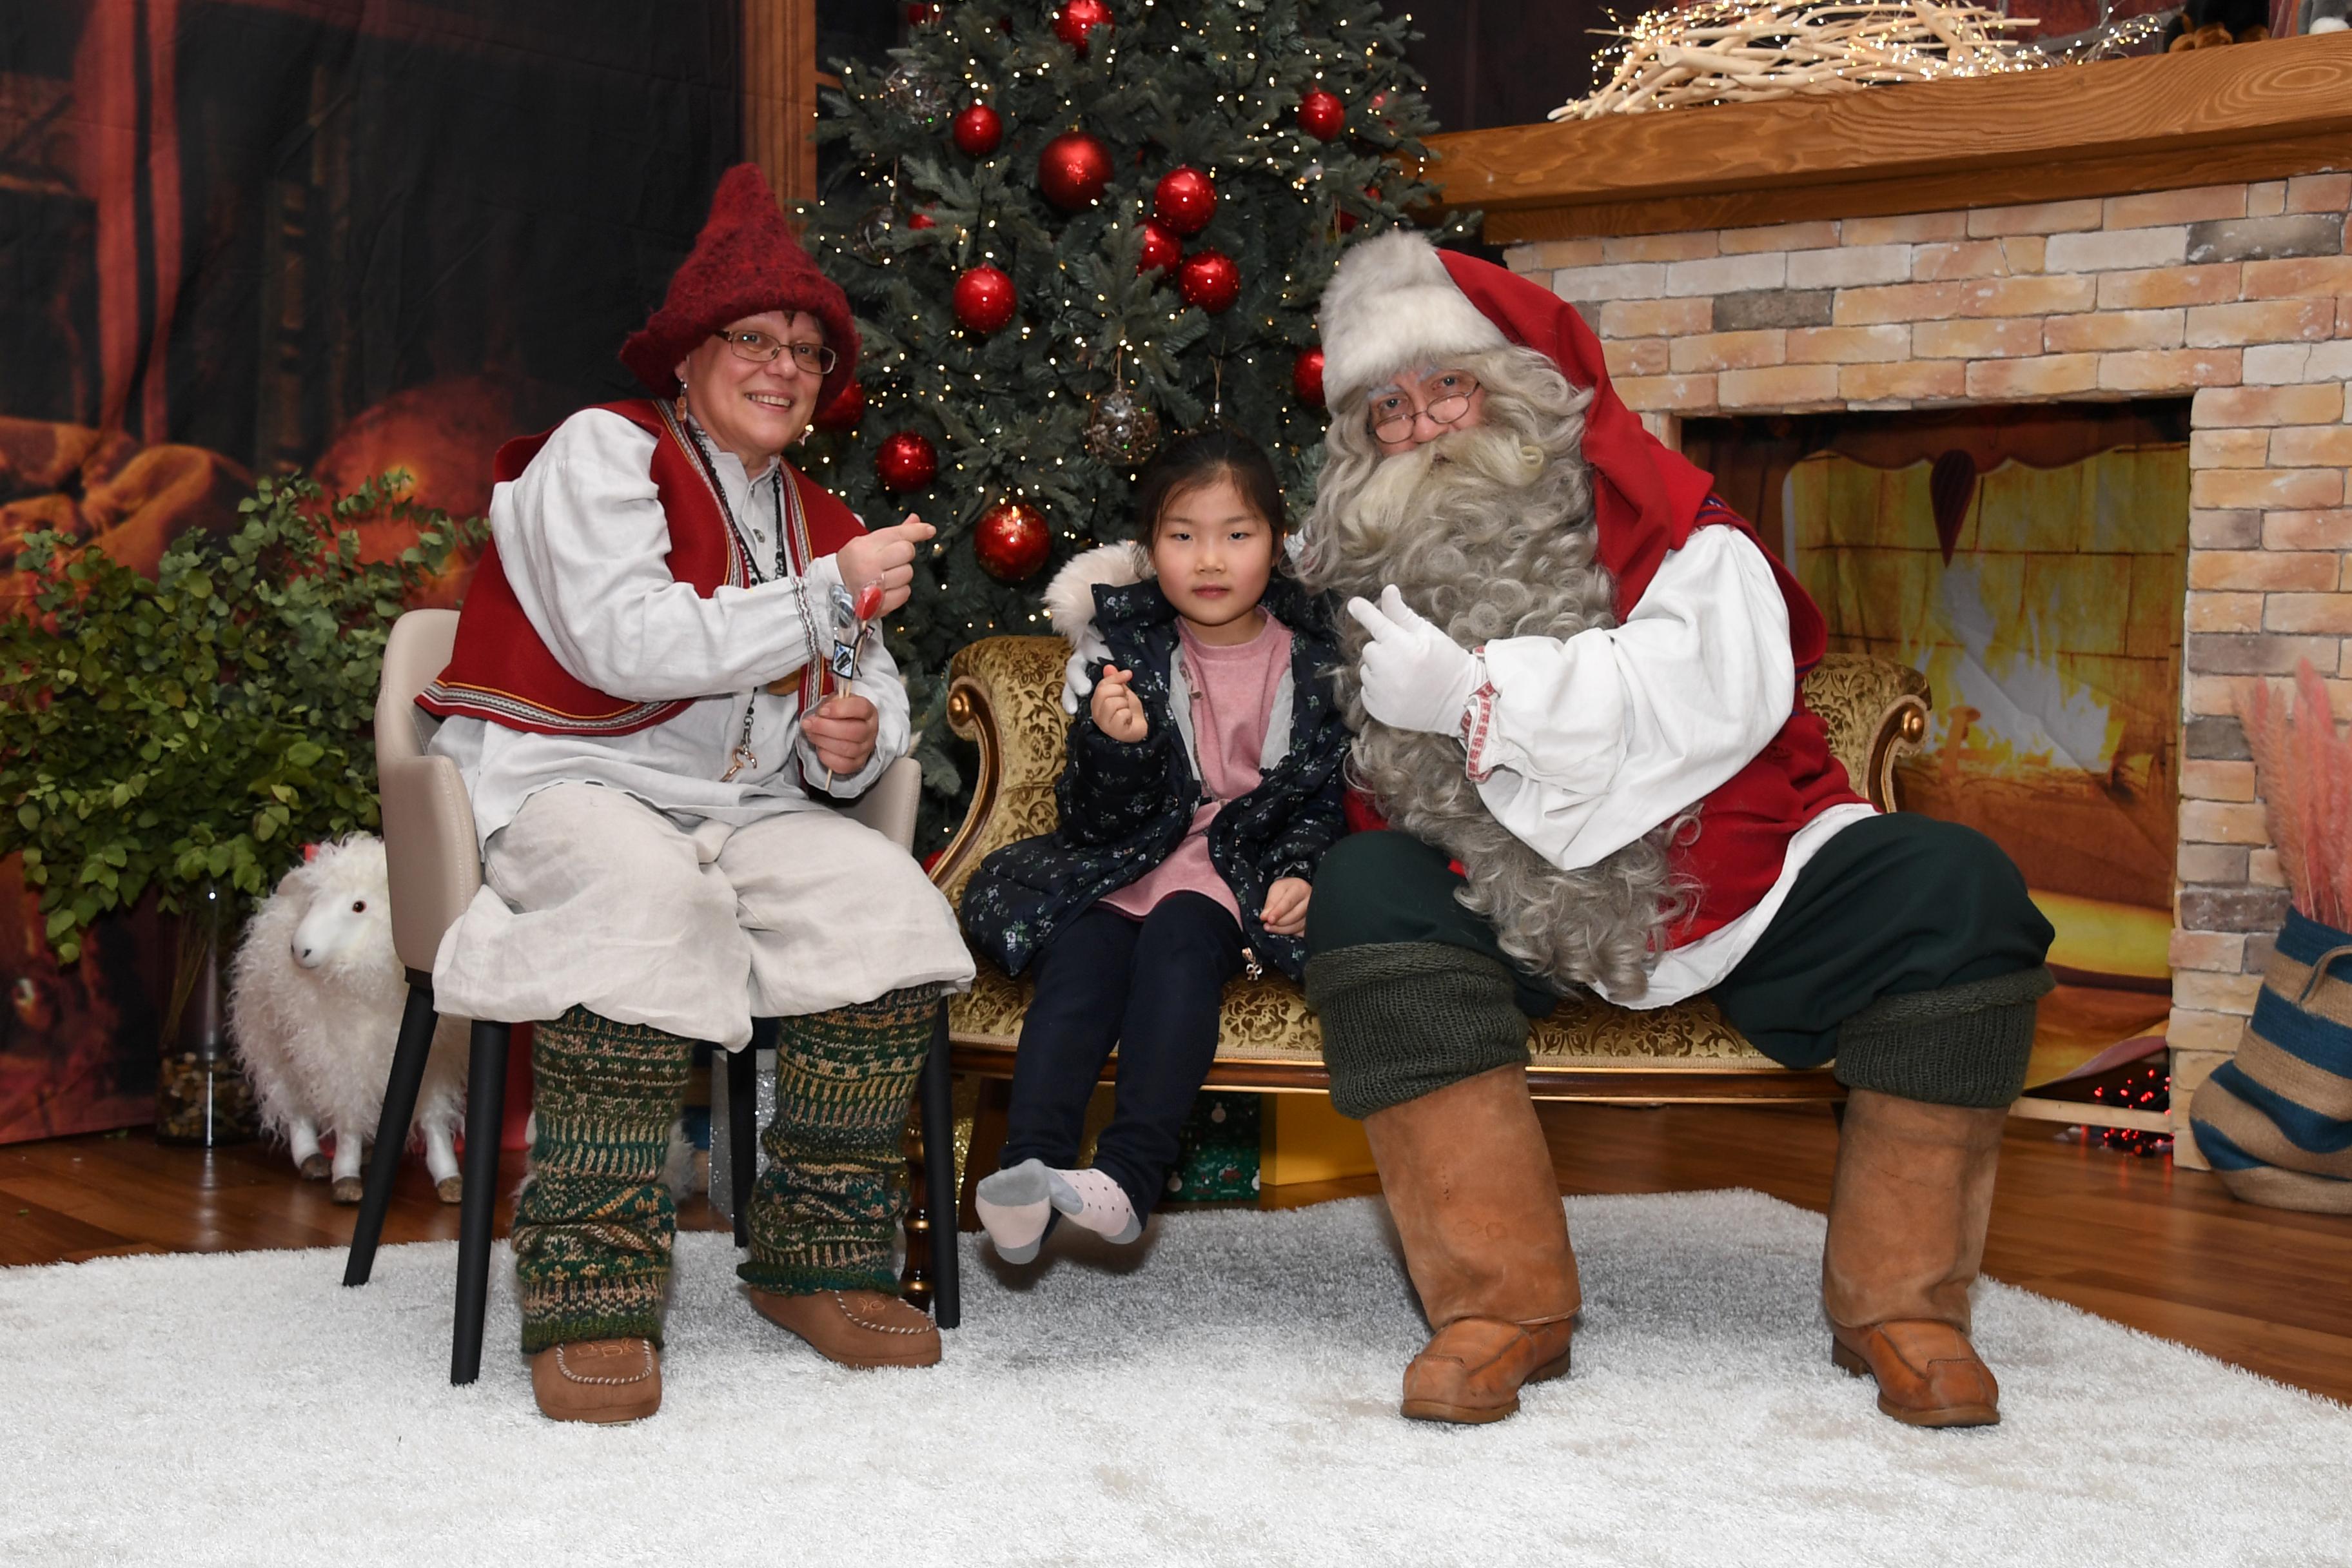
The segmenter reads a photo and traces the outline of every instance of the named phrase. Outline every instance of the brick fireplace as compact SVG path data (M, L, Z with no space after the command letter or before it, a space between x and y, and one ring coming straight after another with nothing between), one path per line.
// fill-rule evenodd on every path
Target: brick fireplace
M2289 675L2304 658L2332 679L2339 712L2352 708L2352 254L2347 254L2352 135L2300 142L2273 128L2231 153L2178 158L2175 165L2247 176L2166 185L2160 165L2050 153L1966 179L1872 183L1854 171L1834 187L1785 173L1786 201L1751 178L1739 189L1670 191L1645 204L1622 187L1580 204L1554 142L1552 206L1521 195L1488 236L1507 240L1507 261L1578 305L1601 336L1620 393L1668 439L1691 417L2189 397L2190 476L2170 1026L2179 1158L2200 1165L2185 1124L2189 1093L2237 1045L2287 899L2255 791L2236 703L2250 679ZM1993 102L1983 81L1818 101L1919 104L1919 143L1973 133L1943 121ZM2047 74L2040 89L2095 84L2125 113L2147 85L2189 79L2098 67ZM1739 142L1741 107L1643 116L1694 145ZM2316 38L2230 51L2250 71L2257 57L2352 74L2352 47L2323 53ZM1805 130L1806 105L1772 104L1779 124ZM1495 201L1455 173L1448 199ZM2010 134L2003 111L1973 129L1996 143ZM1758 163L1804 163L1782 137ZM1659 137L1663 129L1609 127L1606 135ZM1486 155L1486 192L1510 187ZM2175 71L2180 58L2124 64Z

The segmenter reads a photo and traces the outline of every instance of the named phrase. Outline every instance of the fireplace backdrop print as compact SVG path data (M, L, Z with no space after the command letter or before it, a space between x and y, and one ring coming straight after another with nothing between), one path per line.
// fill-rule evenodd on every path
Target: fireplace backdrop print
M1983 830L2015 858L2061 936L2053 958L2065 979L2105 986L2165 992L2179 784L2178 727L2188 545L2189 459L2184 405L1914 416L1852 414L1772 421L1710 421L1693 426L1695 455L1719 467L1784 551L1827 617L1833 647L1885 656L1923 671L1935 700L1927 742L1898 773L1902 805Z

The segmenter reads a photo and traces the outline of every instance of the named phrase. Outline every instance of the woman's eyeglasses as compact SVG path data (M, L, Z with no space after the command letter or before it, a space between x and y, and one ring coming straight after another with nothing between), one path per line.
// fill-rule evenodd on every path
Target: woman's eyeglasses
M1370 403L1368 423L1371 433L1382 443L1393 444L1409 439L1422 413L1440 426L1454 425L1464 416L1480 384L1465 373L1447 373L1433 379L1429 388L1434 395L1425 407L1417 410L1402 392L1391 391L1375 397Z
M799 369L819 375L827 374L835 367L838 356L834 349L820 343L801 342L786 343L759 331L742 330L717 333L737 357L752 363L770 363L788 350Z

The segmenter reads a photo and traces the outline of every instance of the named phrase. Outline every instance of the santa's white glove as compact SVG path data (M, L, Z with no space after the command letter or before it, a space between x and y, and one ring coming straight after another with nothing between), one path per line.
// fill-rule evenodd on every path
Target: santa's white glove
M1385 587L1377 605L1360 597L1349 598L1345 608L1371 637L1360 660L1359 675L1364 706L1373 718L1394 728L1454 736L1459 732L1461 721L1479 679L1479 661L1433 624L1407 605L1394 584Z
M1087 671L1089 664L1108 660L1111 655L1107 644L1090 622L1081 632L1066 664L1066 678L1061 701L1066 713L1074 716L1078 712L1083 701L1092 691L1094 681Z

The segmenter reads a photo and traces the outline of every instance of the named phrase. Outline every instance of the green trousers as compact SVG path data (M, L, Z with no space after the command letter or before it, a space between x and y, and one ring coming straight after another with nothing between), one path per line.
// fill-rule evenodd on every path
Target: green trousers
M640 1336L659 1342L677 1214L661 1173L696 1043L642 1025L622 1024L577 1007L534 1030L536 1134L511 1229L527 1354L560 1342ZM934 988L895 991L874 1002L780 1021L776 1111L761 1140L768 1163L750 1198L751 1256L738 1271L751 1284L784 1293L895 1287L894 1233L906 1199L901 1140L916 1079L933 1037Z
M1974 1107L2006 1104L2022 1087L2036 1001L2052 984L2042 961L2054 932L2029 899L2021 874L1997 845L1972 828L1899 812L1857 822L1836 833L1805 866L1762 937L1711 994L1729 1020L1762 1052L1788 1068L1812 1068L1832 1060L1840 1082L1915 1100ZM1527 1061L1528 1022L1557 1005L1556 993L1506 958L1490 927L1454 900L1464 881L1443 851L1397 831L1343 837L1320 862L1308 919L1307 997L1320 1014L1335 1107L1360 1117L1496 1068Z

